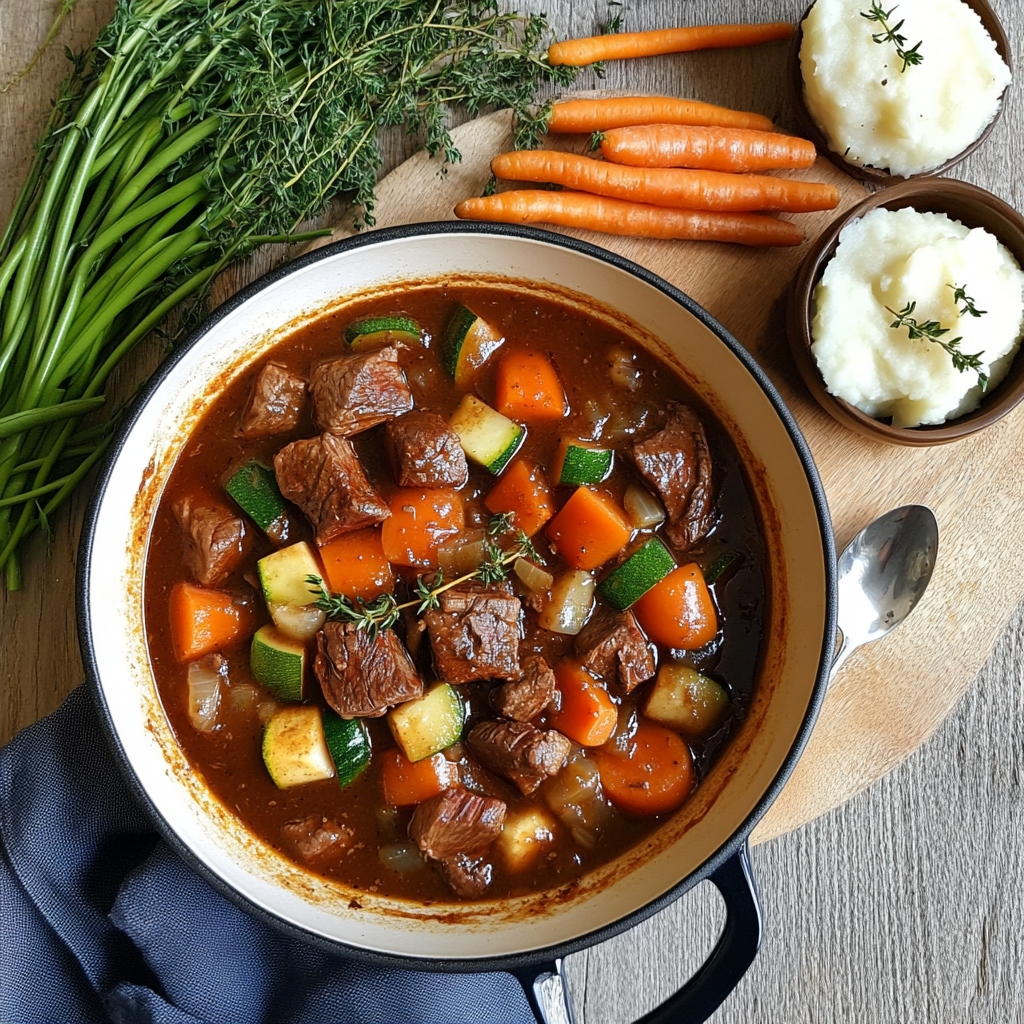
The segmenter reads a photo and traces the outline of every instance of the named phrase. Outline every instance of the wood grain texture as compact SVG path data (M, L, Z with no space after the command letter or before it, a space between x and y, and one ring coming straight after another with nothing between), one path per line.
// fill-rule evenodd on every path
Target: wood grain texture
M875 786L803 828L754 849L753 860L765 900L767 932L760 959L714 1020L720 1022L861 1021L1023 1021L1024 862L1018 845L1024 824L1024 616L1018 613L972 689L932 741ZM829 493L846 486L850 500L835 511L837 539L842 545L868 518L903 500L928 500L940 510L943 533L939 572L921 617L944 624L952 643L913 626L851 659L794 780L758 834L762 840L831 805L887 770L935 728L974 676L1021 592L1020 416L986 434L969 461L949 447L921 455L870 445L832 427L795 386L785 349L780 302L785 280L762 281L761 262L751 254L730 289L706 295L695 282L678 281L754 350L784 391L809 434ZM73 618L73 552L87 495L84 490L56 521L49 545L38 540L28 553L24 594L0 596L0 742L55 707L81 676ZM581 1024L630 1021L681 983L699 962L720 926L720 909L702 888L634 931L570 959L567 969ZM585 75L580 86L677 94L790 119L781 90L785 45L777 44L744 51L716 51L609 65L603 83ZM7 216L62 70L61 46L87 44L109 15L111 0L81 0L57 44L24 81L0 97L0 221ZM715 21L796 19L805 0L647 0L626 11L629 29ZM1024 155L1024 120L1017 83L991 140L955 173L1024 207L1024 183L1013 173ZM0 82L24 63L46 33L52 11L30 0L0 0ZM518 6L547 9L559 35L590 34L607 14L604 0L561 0ZM221 282L218 297L229 294L282 258L280 252L261 254ZM1021 65L1024 16L1015 0L994 0ZM160 347L141 349L123 375L122 394L160 358ZM412 153L416 143L393 132L383 141L386 170ZM749 315L748 298L756 288L764 303L760 317ZM971 615L954 582L966 579ZM855 489L840 469L855 460ZM643 245L624 252L647 263ZM866 688L878 697L874 704L862 700ZM892 661L897 645L909 661Z

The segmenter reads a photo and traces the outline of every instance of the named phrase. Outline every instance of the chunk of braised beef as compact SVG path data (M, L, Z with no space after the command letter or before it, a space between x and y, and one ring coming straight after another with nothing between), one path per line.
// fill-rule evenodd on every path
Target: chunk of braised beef
M343 718L380 717L392 706L420 697L423 692L423 683L399 637L393 630L380 630L372 641L365 630L359 630L356 623L329 621L317 635L317 652L314 662L314 671L328 704Z
M610 683L617 680L623 693L628 693L656 674L656 666L648 641L638 626L632 613L628 611L615 613L603 608L596 613L577 636L575 645L576 653L584 667L593 674L601 677Z
M455 894L465 899L474 899L482 896L490 883L492 875L492 865L482 857L473 858L463 853L459 853L438 862L442 876Z
M520 673L518 648L520 632L521 605L508 584L485 585L475 582L468 582L439 595L440 607L426 612L423 618L430 640L435 672L444 681L456 684L488 679L516 679Z
M710 531L715 521L712 487L712 463L704 429L697 415L686 406L670 402L668 422L663 430L643 441L633 445L632 456L641 474L655 489L665 507L667 518L665 530L672 543L684 551L694 546Z
M183 562L199 583L205 586L216 586L223 582L242 561L246 553L246 529L244 520L227 508L208 498L200 496L185 496L173 504L172 512L185 534Z
M353 830L321 815L313 815L308 817L289 821L281 826L281 834L286 845L295 853L304 860L311 863L321 863L331 858L337 858L349 847L354 836Z
M462 488L468 480L468 467L464 451L457 436L441 416L429 411L415 410L388 422L386 429L386 443L396 482L402 487L425 487L430 488L447 487Z
M296 441L288 445L274 456L274 465L276 480L283 496L298 505L313 525L317 543L322 546L341 534L375 524L390 516L390 509L367 478L352 446L346 439L323 433L317 437Z
M318 429L343 436L351 436L410 411L414 404L412 393L398 359L397 350L392 346L373 351L326 360L316 365L311 374L310 387L314 416Z
M239 433L247 437L261 437L290 432L298 427L308 401L306 380L279 364L271 362L264 365L255 379L246 405L240 418Z
M408 833L426 856L441 861L459 854L471 855L483 852L501 833L507 806L501 799L477 795L459 786L449 788L418 805L409 824Z
M542 656L532 655L524 660L521 667L521 678L493 688L489 695L490 704L501 717L522 722L527 722L537 717L551 701L557 688L555 674Z
M548 776L555 775L564 766L572 746L571 741L555 730L541 730L526 722L508 721L487 721L476 725L469 733L467 741L471 750L484 766L514 783L525 796L533 793Z

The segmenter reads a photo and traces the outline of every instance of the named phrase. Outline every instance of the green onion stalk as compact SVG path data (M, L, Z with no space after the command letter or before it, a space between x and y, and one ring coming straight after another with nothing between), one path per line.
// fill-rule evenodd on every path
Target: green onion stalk
M105 395L110 374L125 355L176 309L180 325L192 322L219 271L265 242L296 242L323 233L299 231L338 193L348 193L372 225L374 185L382 162L375 133L396 124L423 137L429 150L459 159L445 124L450 105L461 104L472 114L489 107L512 107L519 117L520 144L530 144L544 121L532 103L542 79L569 85L574 69L550 68L544 53L545 19L500 12L491 0L120 0L110 23L89 51L75 55L0 243L0 566L10 590L21 587L19 547L29 533L42 526L102 456L117 418Z

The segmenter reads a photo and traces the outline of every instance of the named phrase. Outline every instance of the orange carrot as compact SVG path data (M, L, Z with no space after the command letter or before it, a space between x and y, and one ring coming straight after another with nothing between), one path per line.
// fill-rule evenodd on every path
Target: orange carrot
M599 147L605 159L615 163L635 166L665 168L675 167L696 168L737 173L793 168L807 168L815 164L816 148L810 141L777 133L730 128L659 124L612 129L604 133Z
M567 405L564 391L556 370L549 357L543 353L531 350L513 350L506 353L498 364L496 380L496 409L511 419L526 423L561 419L566 413Z
M552 45L548 52L549 64L581 66L605 60L641 57L711 48L738 47L791 38L795 26L786 22L753 24L732 24L686 27L634 33L616 33L567 41Z
M462 498L458 492L450 488L428 489L401 489L390 498L391 517L383 521L381 537L384 555L391 564L436 568L438 564L437 549L444 541L465 527Z
M546 131L553 133L588 133L624 127L653 124L673 124L715 126L772 131L774 125L770 119L760 114L738 111L693 100L656 96L618 97L595 100L572 100L552 105Z
M341 594L352 600L358 598L369 601L393 589L394 583L391 568L385 556L380 528L367 528L344 534L327 544L320 547L318 552L324 568L326 580L332 593Z
M513 524L516 529L521 529L531 538L554 514L555 510L550 486L541 469L523 458L515 460L506 470L499 481L484 499L485 506L493 513L513 512L515 516Z
M398 749L388 749L381 757L381 780L385 803L394 806L408 806L420 803L438 794L458 781L459 773L457 765L448 761L441 752L418 762L410 762Z
M701 647L716 637L718 627L716 611L700 568L696 563L690 563L674 570L642 596L631 608L648 637L671 648L689 650Z
M627 520L624 511L606 494L581 486L573 494L547 527L546 534L564 560L575 568L589 570L598 567L622 549L631 537L632 527Z
M559 709L550 715L551 726L582 746L597 746L606 742L614 733L618 717L617 709L604 686L579 665L573 662L563 662L555 669L559 693Z
M612 802L622 810L635 815L651 815L667 812L681 805L693 788L695 779L691 752L678 734L641 718L637 728L624 751L605 748L595 752L603 790Z
M796 224L760 214L717 212L671 209L581 193L537 190L521 190L465 200L456 206L455 213L459 218L521 224L540 223L592 230L611 234L658 238L715 241L755 246L795 246L803 241L803 231Z
M254 626L252 609L226 592L200 587L186 582L179 582L172 588L169 599L169 615L172 644L176 658L181 662L192 661L208 653L221 650L242 639Z
M765 211L810 212L836 208L839 201L838 189L832 185L759 175L739 175L717 171L634 167L611 163L580 155L553 151L519 151L502 154L492 161L491 170L498 178L559 184L567 188L657 206L720 211Z

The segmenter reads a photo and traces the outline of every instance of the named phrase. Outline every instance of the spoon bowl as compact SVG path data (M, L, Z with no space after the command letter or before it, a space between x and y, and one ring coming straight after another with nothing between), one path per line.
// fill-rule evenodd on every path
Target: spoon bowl
M865 527L844 550L838 564L838 623L842 639L831 668L830 681L853 651L888 634L907 618L918 604L927 587L934 569L938 546L938 525L933 511L925 505L907 505L889 511Z

